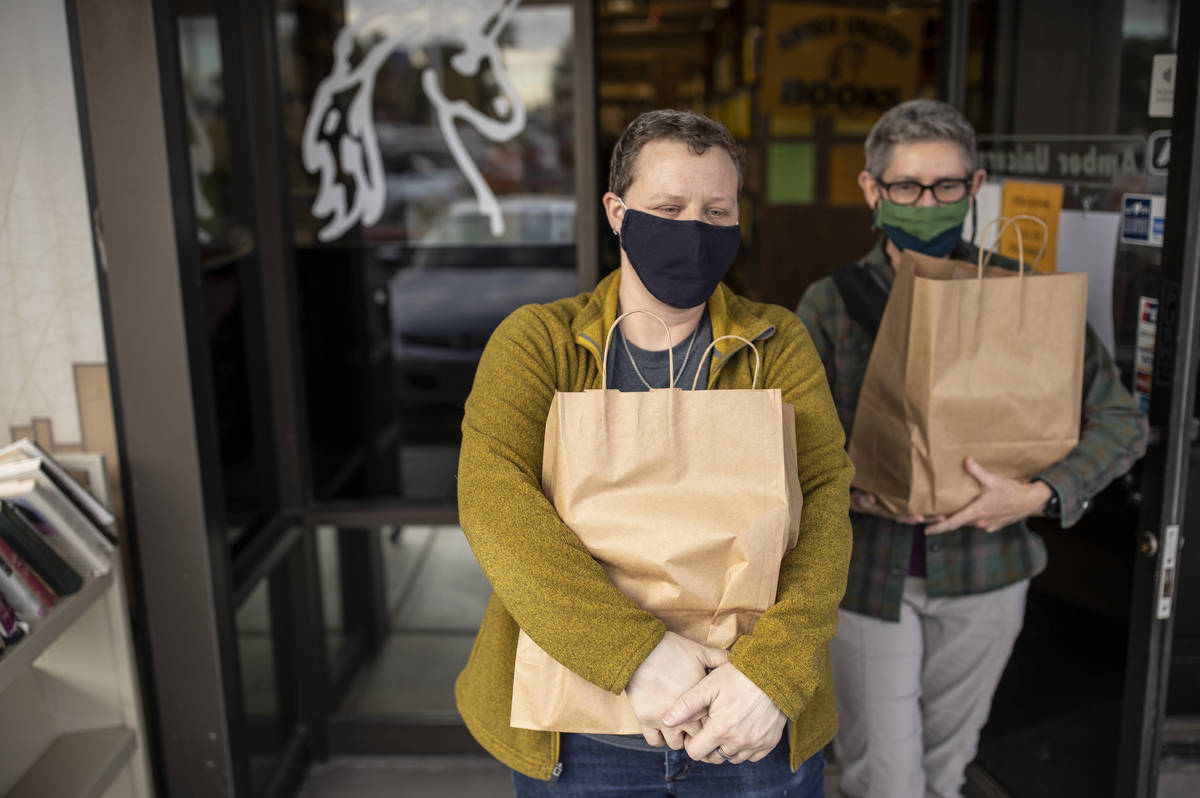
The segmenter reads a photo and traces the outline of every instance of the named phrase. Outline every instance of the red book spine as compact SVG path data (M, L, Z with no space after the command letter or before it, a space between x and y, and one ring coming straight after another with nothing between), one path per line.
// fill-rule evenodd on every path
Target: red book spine
M56 604L56 596L37 573L22 559L15 552L4 539L0 537L0 557L7 561L13 570L48 609Z

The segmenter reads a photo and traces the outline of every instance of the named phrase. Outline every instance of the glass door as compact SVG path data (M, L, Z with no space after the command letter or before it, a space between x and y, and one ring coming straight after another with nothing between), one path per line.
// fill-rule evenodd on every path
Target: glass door
M298 388L305 411L307 518L316 531L325 603L342 609L325 623L365 624L364 646L326 634L344 653L328 660L339 691L330 708L328 750L352 752L455 748L470 744L454 709L452 684L467 655L489 590L457 526L455 483L462 411L484 344L504 317L521 305L569 296L595 280L595 217L598 201L592 160L576 156L591 149L590 16L585 3L519 0L437 3L416 0L280 0L271 8L288 225L283 232L296 289L292 336L303 378ZM336 599L327 587L340 581Z
M1001 213L1031 212L1049 221L1046 269L1089 273L1088 321L1113 354L1125 385L1136 395L1152 421L1152 447L1133 471L1091 499L1091 510L1069 531L1040 518L1033 523L1049 550L1049 566L1031 585L1025 625L995 700L969 780L1014 796L1156 794L1159 758L1171 748L1161 729L1175 711L1196 712L1186 685L1198 682L1196 659L1171 661L1172 615L1179 606L1193 619L1179 565L1178 541L1182 539L1195 359L1182 360L1195 300L1184 288L1194 279L1195 234L1185 209L1195 209L1191 156L1179 148L1190 146L1195 110L1195 59L1176 53L1176 42L1190 41L1197 21L1185 3L1161 1L1031 3L1024 0L993 0L971 4L965 76L965 110L978 129L981 161L990 177L979 198L979 224ZM1176 626L1176 633L1194 642L1197 626L1191 619ZM1176 752L1194 747L1195 729L1177 737ZM1171 612L1162 601L1163 590L1174 595Z
M1171 795L1194 792L1200 761L1200 559L1183 544L1200 511L1200 474L1191 467L1197 458L1197 354L1200 350L1200 271L1198 267L1200 182L1196 170L1200 162L1200 57L1189 45L1200 31L1200 8L1182 2L1177 12L1176 47L1153 54L1147 102L1149 115L1162 123L1148 138L1147 169L1166 172L1166 206L1158 218L1151 204L1151 224L1145 234L1153 240L1161 232L1161 270L1156 297L1143 301L1145 311L1139 319L1139 349L1153 347L1149 363L1139 365L1139 390L1146 395L1154 440L1146 458L1131 614L1117 794L1138 796ZM1132 234L1139 233L1134 216Z
M239 766L254 795L277 789L297 747L313 753L453 749L469 744L454 707L452 684L465 659L490 591L457 526L455 483L462 409L484 344L498 323L519 305L570 296L595 280L596 181L591 152L594 89L591 84L590 15L584 2L532 0L281 0L243 4L214 0L178 0L162 10L175 34L166 58L176 58L180 137L174 153L189 182L184 250L200 264L196 300L204 318L190 333L206 360L217 441L213 472L221 487L232 591L229 625L237 649L230 681L248 753Z

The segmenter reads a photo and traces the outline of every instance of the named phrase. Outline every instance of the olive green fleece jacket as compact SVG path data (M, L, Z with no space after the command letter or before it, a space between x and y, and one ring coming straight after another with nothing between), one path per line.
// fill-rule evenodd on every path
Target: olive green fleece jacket
M459 521L493 590L468 663L456 682L457 707L477 742L503 763L533 778L550 779L559 760L559 735L509 726L515 652L519 627L562 665L607 690L618 693L666 632L662 623L623 594L560 518L541 490L543 439L549 407L555 392L599 388L603 338L617 313L619 272L614 272L589 293L543 305L518 308L496 329L483 353L465 410L458 480ZM780 388L784 401L795 406L799 477L805 500L798 543L782 562L775 605L731 648L731 663L759 686L789 718L792 769L830 742L838 725L827 642L835 633L838 605L845 589L851 543L847 494L853 473L822 364L804 326L790 310L741 298L721 285L708 303L714 338L734 333L757 343L763 358L761 387ZM753 357L741 342L722 341L713 352L709 389L751 388Z

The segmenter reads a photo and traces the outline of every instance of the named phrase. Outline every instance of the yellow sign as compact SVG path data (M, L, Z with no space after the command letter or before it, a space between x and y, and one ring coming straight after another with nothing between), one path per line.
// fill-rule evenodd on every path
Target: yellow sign
M1003 188L1002 215L1008 217L1020 214L1030 215L1042 220L1046 225L1045 230L1035 222L1019 221L1014 224L1020 229L1026 263L1033 265L1038 252L1044 245L1044 251L1036 266L1038 272L1051 273L1056 270L1057 238L1060 214L1063 204L1064 188L1061 183L1006 181ZM1016 232L1010 228L1000 240L999 254L1015 259L1019 257Z
M835 144L830 147L828 188L828 205L867 209L867 203L857 182L859 173L863 170L865 158L862 144Z
M915 96L921 56L922 36L926 15L918 10L889 13L806 3L770 3L768 10L760 104L765 112L802 111L810 114L873 119L894 105Z
M778 113L769 116L769 132L771 137L810 137L814 135L814 125L813 118L805 113L794 112L790 113Z
M714 67L714 88L719 95L730 91L735 87L734 71L735 63L733 54L727 52L717 56Z
M757 26L751 26L744 32L742 40L742 79L744 84L753 85L757 80L757 61L760 42L762 38L762 28Z
M752 96L750 90L741 90L729 100L728 117L728 127L733 137L741 139L749 139L752 135Z

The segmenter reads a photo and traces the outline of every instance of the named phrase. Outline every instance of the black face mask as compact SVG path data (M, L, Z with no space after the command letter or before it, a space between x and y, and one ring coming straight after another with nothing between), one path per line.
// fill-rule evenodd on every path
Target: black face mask
M730 268L740 244L740 225L714 225L695 220L672 220L627 208L623 218L620 238L622 246L639 278L651 295L664 304L682 309L695 307L706 303Z

